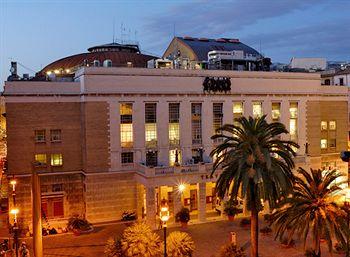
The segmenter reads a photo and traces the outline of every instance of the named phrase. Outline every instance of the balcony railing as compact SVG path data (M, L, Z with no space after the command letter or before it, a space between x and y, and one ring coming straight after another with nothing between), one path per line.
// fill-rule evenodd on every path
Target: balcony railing
M206 174L210 173L212 170L212 163L207 163L203 164L197 164L185 165L177 166L155 167L148 167L141 164L136 164L136 169L139 173L143 174L148 177L161 176L179 174L192 174L196 173L201 174L205 173Z

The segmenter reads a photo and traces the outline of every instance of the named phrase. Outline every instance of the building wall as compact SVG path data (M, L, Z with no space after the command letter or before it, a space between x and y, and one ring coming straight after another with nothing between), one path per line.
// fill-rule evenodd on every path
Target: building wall
M51 102L11 103L6 103L7 117L8 167L9 174L20 174L31 173L32 166L35 154L47 154L47 158L48 166L40 168L43 171L57 172L70 171L77 171L82 170L81 145L82 145L81 136L81 122L80 103L75 102L67 103L53 101ZM63 165L60 167L50 167L50 153L62 153L63 157ZM50 140L50 129L61 129L62 137L62 141L53 143ZM46 130L46 143L35 143L34 130Z

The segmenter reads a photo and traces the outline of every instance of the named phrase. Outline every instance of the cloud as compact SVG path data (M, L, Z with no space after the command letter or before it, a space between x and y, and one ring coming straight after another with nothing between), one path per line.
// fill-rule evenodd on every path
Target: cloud
M173 36L174 23L177 35L182 36L187 35L195 37L210 37L214 38L233 35L240 38L243 42L258 49L260 40L262 42L263 50L274 59L288 59L293 56L324 56L330 58L341 58L348 49L350 37L346 35L347 27L350 22L348 16L338 17L350 4L346 1L330 2L326 0L255 0L207 1L192 2L174 6L163 13L147 19L144 31L153 31L143 36L147 48L161 55ZM260 31L262 24L266 24L264 32ZM327 20L330 16L332 12L335 20ZM350 59L348 55L345 59Z

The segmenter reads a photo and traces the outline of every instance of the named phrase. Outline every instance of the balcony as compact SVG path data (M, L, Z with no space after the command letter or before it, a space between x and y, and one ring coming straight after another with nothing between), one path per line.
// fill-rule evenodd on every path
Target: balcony
M211 163L207 163L203 164L199 164L183 165L179 166L149 167L145 166L141 164L135 164L137 172L145 176L146 177L160 177L176 175L195 174L208 174L210 175L212 171L213 164Z

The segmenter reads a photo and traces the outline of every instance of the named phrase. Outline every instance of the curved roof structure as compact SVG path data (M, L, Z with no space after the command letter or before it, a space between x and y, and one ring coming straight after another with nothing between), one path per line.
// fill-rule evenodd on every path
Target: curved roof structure
M187 46L191 52L195 55L197 61L207 61L208 57L208 52L215 50L220 51L225 51L242 50L246 54L250 54L254 56L260 56L260 53L254 49L241 42L237 39L224 38L216 39L199 38L185 37L175 37L165 52L163 57L168 57L164 55L166 55L171 51L170 47L178 43Z
M62 58L51 63L38 72L39 75L46 75L47 73L54 72L57 74L71 74L75 72L79 67L84 66L93 66L94 61L97 60L100 62L101 66L105 60L110 60L113 67L127 67L128 65L134 67L147 67L147 61L158 57L147 55L141 54L139 49L137 45L126 45L115 43L110 44L102 45L89 48L87 53L82 53Z

